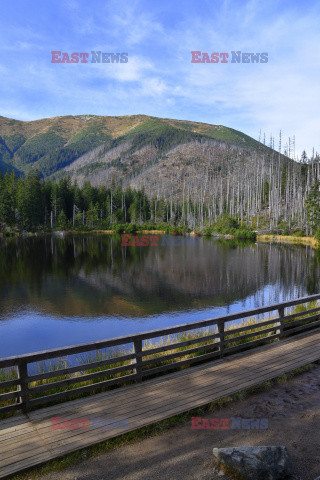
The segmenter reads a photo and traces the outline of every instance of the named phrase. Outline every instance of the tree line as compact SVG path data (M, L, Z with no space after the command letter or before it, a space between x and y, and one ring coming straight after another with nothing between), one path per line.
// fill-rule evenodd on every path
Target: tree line
M254 229L286 234L294 232L314 234L320 225L320 166L319 157L315 156L310 161L306 158L301 162L268 162L262 157L255 157L257 167L253 170L239 162L225 178L220 173L214 178L213 186L206 176L202 177L202 187L194 193L192 180L181 182L182 195L159 195L159 191L153 196L147 194L144 189L123 188L113 180L111 186L93 186L87 181L81 186L73 182L67 177L56 182L41 179L38 172L30 172L24 177L17 176L13 173L0 174L0 229L4 231L9 228L29 231L59 229L79 229L110 228L120 224L164 224L195 229L213 225L220 225L220 229L237 228L242 225Z

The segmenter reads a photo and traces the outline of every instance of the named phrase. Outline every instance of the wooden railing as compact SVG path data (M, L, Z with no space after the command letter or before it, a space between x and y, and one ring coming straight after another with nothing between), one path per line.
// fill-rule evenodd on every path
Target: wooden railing
M165 373L185 366L220 358L233 353L284 338L320 326L320 307L317 302L320 298L319 294L295 300L211 319L105 340L0 359L0 380L0 406L0 415L22 408L26 412L41 404L47 404L88 393L100 391L121 385L141 381L148 377ZM105 351L93 361L75 364L73 355L103 350ZM315 307L308 309L308 305L304 306L304 310L293 313L293 307L309 303L314 302ZM252 317L269 313L269 318L252 322ZM61 368L62 359L67 356L71 366ZM251 322L244 326L238 326L233 322L243 320L244 324L251 316ZM274 318L270 317L270 312L277 312ZM53 361L54 365L48 365L48 360ZM39 374L39 364L42 370ZM122 350L119 355L120 346Z

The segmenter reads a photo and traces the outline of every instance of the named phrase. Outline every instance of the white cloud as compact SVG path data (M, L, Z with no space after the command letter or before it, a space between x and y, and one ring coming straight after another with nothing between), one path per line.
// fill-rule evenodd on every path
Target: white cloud
M296 136L298 151L305 147L310 154L313 144L320 151L318 111L320 96L320 56L319 5L315 3L306 10L295 6L280 7L276 0L265 3L252 0L240 4L230 0L224 0L220 5L204 0L202 8L193 7L182 9L168 1L155 6L136 0L111 0L106 3L98 1L94 10L81 0L66 0L64 4L69 16L66 21L70 26L70 44L83 46L83 51L128 52L130 60L125 64L50 65L50 47L47 55L43 53L47 45L58 44L39 27L39 32L34 32L28 27L23 27L20 34L14 28L11 37L8 30L3 31L4 43L0 49L17 48L24 54L16 60L14 55L8 64L3 61L0 67L0 91L5 101L0 112L19 112L21 118L29 119L31 110L42 116L49 116L53 110L62 114L78 112L98 114L119 114L140 113L228 125L257 137L259 129L276 136L281 128L288 137ZM207 64L191 64L191 50L228 52L235 50L269 53L269 62L263 65ZM65 49L70 48L65 38Z

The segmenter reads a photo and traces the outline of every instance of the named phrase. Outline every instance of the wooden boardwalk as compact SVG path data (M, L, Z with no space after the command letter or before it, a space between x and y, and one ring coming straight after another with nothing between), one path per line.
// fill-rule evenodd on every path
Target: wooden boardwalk
M320 328L310 332L297 335L292 338L257 348L248 352L236 354L201 366L193 367L155 379L111 391L22 414L0 422L0 479L76 450L95 444L203 405L246 388L253 386L289 371L320 359ZM52 429L52 416L70 421L75 418L84 420L82 425L88 428L60 429ZM98 419L113 419L108 428L91 424ZM126 428L119 428L115 422L123 419Z

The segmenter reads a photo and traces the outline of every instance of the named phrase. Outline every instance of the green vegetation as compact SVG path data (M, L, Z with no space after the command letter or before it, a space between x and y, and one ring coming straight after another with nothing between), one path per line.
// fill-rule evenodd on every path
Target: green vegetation
M106 229L121 224L126 224L125 227L117 226L117 231L136 231L135 227L128 225L139 221L140 225L150 220L153 214L154 204L148 199L143 191L135 191L128 188L124 192L121 188L112 186L109 190L104 187L92 187L88 181L81 188L71 183L69 179L63 179L56 183L41 180L37 172L28 174L25 178L17 177L14 173L10 174L0 175L0 228L3 232L16 230L39 231L47 231L53 229L77 229L81 230L92 229Z
M76 184L72 184L69 178L62 179L57 183L50 181L41 180L37 172L29 172L26 177L17 177L14 173L10 174L0 175L0 231L6 232L23 231L39 232L55 230L76 230L85 231L97 229L112 230L118 233L133 233L140 230L162 230L167 234L182 235L192 231L183 218L183 210L182 205L177 204L174 212L168 200L154 198L149 199L143 190L122 189L114 184L108 190L105 186L94 187L87 181L81 188ZM223 215L215 224L204 229L202 234L209 235L214 231L229 234L238 239L256 240L255 233L241 225L233 218ZM195 210L198 206L190 201L189 208ZM200 235L202 230L198 229Z
M65 142L63 138L54 133L48 133L41 133L36 135L29 139L20 147L19 152L19 156L21 160L24 164L35 162L42 157L47 154L63 146Z
M308 216L309 223L311 227L313 233L317 232L320 226L320 182L316 181L310 190L306 200L306 208Z
M196 140L215 139L220 142L225 142L229 144L251 149L269 149L264 145L239 131L226 127L145 116L107 117L96 116L67 116L50 119L44 119L34 122L21 122L1 117L0 122L0 161L8 168L13 165L25 172L36 168L44 177L54 174L87 152L100 145L105 145L105 152L129 141L129 153L147 145L152 145L161 153L181 143L185 143ZM117 168L120 164L125 172L128 167L118 163ZM7 171L3 166L2 171Z
M192 132L179 129L161 122L162 121L151 119L153 120L148 120L134 129L124 137L117 140L117 143L128 138L132 139L131 151L135 150L147 144L153 145L156 148L161 152L163 152L180 143L201 138L201 135Z
M320 157L316 154L309 160L304 151L300 163L287 158L287 148L282 154L239 131L223 126L138 115L118 117L82 115L50 118L29 122L22 122L0 117L0 173L16 171L16 175L39 172L40 176L58 180L66 176L66 167L85 154L91 152L89 162L84 165L80 160L71 171L72 178L94 177L95 182L102 172L101 179L115 176L118 190L123 180L127 186L135 177L142 185L140 175L146 173L145 187L148 194L143 206L135 200L131 202L110 198L110 213L99 193L99 199L84 207L74 200L71 212L62 209L42 192L42 219L25 220L25 214L16 200L14 224L23 229L74 228L107 228L118 223L165 223L171 226L190 228L198 230L206 225L204 233L210 235L210 229L215 232L241 239L255 240L255 232L301 236L315 233L320 225L320 199L317 163ZM158 175L164 197L151 198L150 187L155 188L152 174ZM237 226L225 222L225 216L236 217ZM194 176L196 168L199 187L188 181ZM262 179L252 173L255 169L264 172ZM110 158L109 151L119 147L117 153ZM193 154L184 145L191 142ZM0 222L9 227L13 225L0 218ZM115 191L108 182L108 193ZM171 150L176 146L181 146L182 150ZM223 148L216 146L224 142ZM132 208L129 213L128 202ZM13 215L10 211L6 217Z
M256 241L256 233L244 225L240 225L236 219L231 217L227 215L223 215L218 219L216 223L210 225L203 228L202 233L206 236L212 236L215 232L220 234L229 235L236 239L241 239L245 240Z
M27 139L24 135L18 134L11 134L13 135L8 135L3 137L4 143L5 141L6 146L11 153L15 153L26 141Z
M231 128L220 125L213 128L215 129L209 129L204 130L205 134L210 137L228 143L229 145L233 145L245 148L254 148L269 149L267 147L245 134L241 132Z
M204 204L201 210L197 202L188 201L188 205L175 202L174 209L171 200L154 197L149 199L144 190L123 189L113 183L109 189L104 186L94 187L87 181L80 187L68 178L61 179L57 182L40 179L38 172L29 172L26 177L17 176L14 172L3 175L0 170L0 231L7 235L23 231L36 232L49 232L53 230L85 231L98 230L112 230L118 233L132 233L143 230L160 230L167 234L182 235L193 231L205 236L223 235L238 240L256 241L257 218L253 219L250 227L225 213L217 217L216 221L203 227L201 221L204 212L208 213L208 207ZM290 239L305 242L305 231L291 226L282 220L278 225L278 229L273 232L275 236L279 230L284 234L290 233ZM317 219L320 215L315 204L310 199L310 221L313 225L317 241L313 239L315 246L320 242L320 230ZM199 218L199 223L188 225L186 218L187 209ZM90 168L99 167L93 164Z

